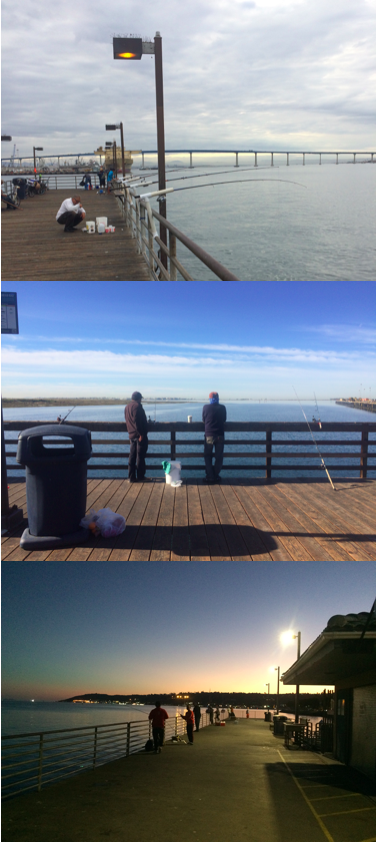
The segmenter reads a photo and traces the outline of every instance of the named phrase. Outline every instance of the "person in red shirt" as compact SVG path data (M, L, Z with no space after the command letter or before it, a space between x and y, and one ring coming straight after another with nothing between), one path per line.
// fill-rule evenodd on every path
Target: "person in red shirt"
M180 715L186 722L186 727L189 744L192 745L194 741L193 730L194 732L194 714L190 707L188 703L187 708L185 715Z
M161 702L156 700L156 707L149 713L149 719L152 723L152 731L155 750L155 754L160 753L164 742L164 728L166 719L169 717L165 709L161 708Z

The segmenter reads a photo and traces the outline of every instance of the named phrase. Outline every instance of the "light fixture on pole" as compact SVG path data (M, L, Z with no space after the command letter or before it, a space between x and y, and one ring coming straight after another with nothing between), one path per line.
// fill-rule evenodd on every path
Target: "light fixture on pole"
M122 169L122 175L124 179L125 175L125 165L124 146L123 123L122 121L118 124L106 124L106 131L114 131L120 128L121 144Z
M36 151L43 151L43 149L44 148L40 147L33 146L33 150L34 168L34 172L35 178L37 173L36 164L36 154L35 156Z
M164 113L163 92L162 49L162 41L160 32L156 32L153 43L149 41L144 41L140 38L113 38L113 49L114 59L125 60L140 60L143 54L155 55L155 74L157 133L158 168L159 186L159 191L166 191L165 152ZM166 199L164 194L159 197L159 214L166 219ZM160 221L160 239L166 248L167 245L167 233L166 226ZM167 255L163 248L161 254L161 263L167 269Z

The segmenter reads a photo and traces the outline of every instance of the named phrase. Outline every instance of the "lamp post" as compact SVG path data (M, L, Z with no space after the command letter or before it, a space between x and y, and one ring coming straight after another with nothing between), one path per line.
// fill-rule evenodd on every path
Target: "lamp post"
M301 642L301 633L299 630L296 635L290 630L281 635L281 640L284 645L292 642L290 641L297 639L297 662L300 658ZM296 685L295 700L295 723L299 723L299 685Z
M33 146L33 150L34 168L34 174L36 178L37 169L36 168L36 151L43 151L43 148L41 147L37 147Z
M265 687L266 685L268 689L267 695L268 693L268 701L270 696L270 683L265 683ZM269 705L269 700L268 702L267 704L268 710L268 712L270 707Z
M114 131L120 128L121 144L122 169L122 176L125 177L125 164L124 145L123 124L121 121L118 125L114 124L109 125L108 123L106 126L106 131Z
M276 714L280 713L279 712L279 693L280 673L280 666L274 669L277 671L277 695L276 710Z
M137 38L113 38L113 45L114 59L127 60L140 60L143 54L155 55L156 110L159 189L161 191L166 190L165 155L164 109L163 98L162 44L161 33L157 31L154 39L154 43ZM158 198L160 216L166 219L166 199L164 194ZM164 224L160 221L160 239L165 247L167 246L167 231ZM163 248L161 254L161 263L167 269L167 256Z

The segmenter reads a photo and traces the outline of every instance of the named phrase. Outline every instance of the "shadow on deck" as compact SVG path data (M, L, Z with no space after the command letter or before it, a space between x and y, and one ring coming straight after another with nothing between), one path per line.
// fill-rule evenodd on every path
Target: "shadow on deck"
M282 481L278 480L226 481L220 486L205 486L192 481L174 489L161 480L129 485L124 479L88 479L87 492L87 509L109 508L123 515L127 524L125 532L116 538L91 537L84 545L57 550L28 552L20 549L19 540L27 522L2 540L2 560L137 561L358 561L375 560L375 481L336 481L336 492L324 481ZM10 484L9 497L10 505L17 504L26 515L26 485L18 482Z

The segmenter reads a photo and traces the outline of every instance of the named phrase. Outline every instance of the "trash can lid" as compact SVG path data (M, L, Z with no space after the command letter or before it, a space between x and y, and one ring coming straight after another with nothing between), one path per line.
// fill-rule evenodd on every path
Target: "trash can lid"
M44 458L49 456L49 449L44 449L43 442L43 437L52 437L62 439L69 439L72 441L74 457L90 459L91 451L91 433L87 429L71 425L53 423L55 424L38 425L21 431L18 437L17 462L23 464L27 464L36 459L40 459L43 454ZM64 448L54 450L54 455L56 458L56 450L61 450L61 458L64 458L67 453Z

